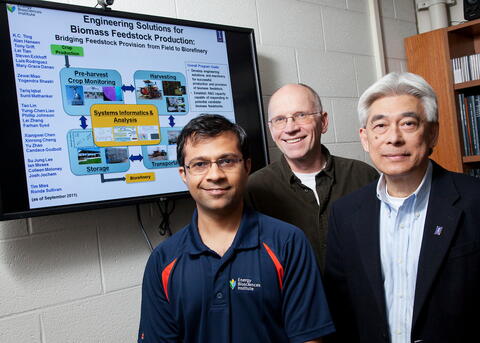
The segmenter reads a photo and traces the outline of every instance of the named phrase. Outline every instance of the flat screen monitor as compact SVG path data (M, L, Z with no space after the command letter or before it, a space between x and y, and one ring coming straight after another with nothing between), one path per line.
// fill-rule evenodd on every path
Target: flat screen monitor
M2 81L0 138L4 152L0 170L0 219L4 220L71 211L136 203L186 195L186 187L179 176L176 152L177 135L189 120L203 113L220 114L244 127L251 141L253 170L263 167L268 160L253 29L226 26L40 1L2 1L0 15L0 46L3 56L0 75Z

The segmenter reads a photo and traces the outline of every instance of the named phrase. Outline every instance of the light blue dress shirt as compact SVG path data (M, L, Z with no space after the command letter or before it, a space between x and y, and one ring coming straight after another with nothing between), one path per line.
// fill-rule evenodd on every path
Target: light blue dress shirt
M381 201L380 218L380 241L381 259L388 318L392 343L408 343L410 339L418 264L431 185L432 175L432 165L430 161L428 168L419 186L412 194L405 198L397 198L389 196L384 174L382 174L377 185L377 197Z

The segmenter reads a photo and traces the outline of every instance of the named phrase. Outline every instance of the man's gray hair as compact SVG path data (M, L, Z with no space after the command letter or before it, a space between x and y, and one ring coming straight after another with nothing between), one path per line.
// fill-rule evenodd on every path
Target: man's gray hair
M372 104L377 100L384 97L402 95L411 95L419 99L422 105L428 122L438 122L438 117L437 98L431 86L421 77L415 74L406 72L404 73L397 73L393 72L386 75L377 81L366 90L359 99L357 110L361 127L365 128L368 117L368 112Z

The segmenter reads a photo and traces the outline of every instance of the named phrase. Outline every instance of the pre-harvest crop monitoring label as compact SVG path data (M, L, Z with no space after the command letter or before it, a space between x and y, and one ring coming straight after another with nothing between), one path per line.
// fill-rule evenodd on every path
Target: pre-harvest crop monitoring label
M30 207L37 208L182 191L186 189L178 175L176 157L177 136L184 125L192 118L202 113L220 113L231 120L235 120L228 63L225 32L213 30L87 14L76 13L18 5L7 5L22 134Z

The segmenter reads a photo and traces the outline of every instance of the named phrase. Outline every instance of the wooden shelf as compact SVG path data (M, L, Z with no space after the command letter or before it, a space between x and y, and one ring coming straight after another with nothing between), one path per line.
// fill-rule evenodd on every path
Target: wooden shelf
M423 77L432 87L437 94L440 132L437 145L432 153L431 158L448 170L465 173L480 162L480 156L463 156L463 142L460 116L457 102L459 93L468 94L480 94L480 80L466 82L454 84L451 59L480 53L480 19L458 25L431 31L406 38L405 43L408 70Z
M449 32L454 31L458 33L461 33L466 35L475 36L480 34L480 19L476 19L476 20L469 21L456 25L451 26L444 29L442 30L445 30Z
M473 156L464 156L463 159L463 163L475 163L480 162L480 155L475 155Z
M473 80L471 81L460 83L455 84L454 87L455 90L463 90L476 87L480 87L480 80Z

